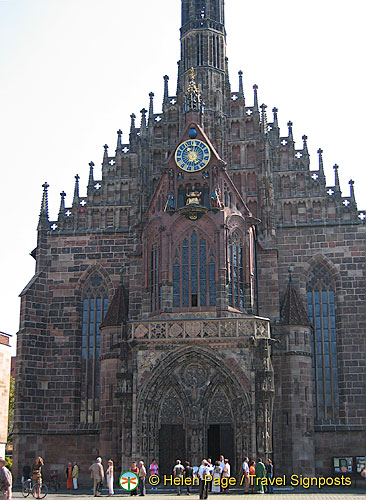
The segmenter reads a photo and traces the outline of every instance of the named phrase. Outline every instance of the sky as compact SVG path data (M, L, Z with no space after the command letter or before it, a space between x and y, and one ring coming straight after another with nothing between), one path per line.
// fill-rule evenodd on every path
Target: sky
M95 163L95 179L100 179L103 146L106 142L114 151L119 127L124 133L122 142L128 142L130 115L148 107L148 94L153 90L155 112L160 112L163 94L163 75L169 75L169 95L175 95L177 66L179 56L180 0L62 0L0 0L0 162L2 185L0 200L1 270L0 303L0 330L12 335L13 353L19 324L19 294L34 274L35 260L28 254L36 247L36 233L43 183L48 181L50 220L56 219L62 190L67 193L66 206L71 205L75 175L80 174L80 194L85 196L90 160ZM259 103L267 103L269 120L273 106L279 108L279 121L282 135L287 135L287 122L291 119L298 149L302 146L301 136L307 134L312 169L318 169L317 148L322 147L328 186L334 185L333 165L337 162L343 196L349 195L348 179L355 180L355 192L359 210L366 208L366 164L364 147L365 111L364 0L308 0L304 2L289 0L226 0L227 51L232 91L238 90L238 71L243 70L245 96L248 106L253 104L253 83L258 85Z

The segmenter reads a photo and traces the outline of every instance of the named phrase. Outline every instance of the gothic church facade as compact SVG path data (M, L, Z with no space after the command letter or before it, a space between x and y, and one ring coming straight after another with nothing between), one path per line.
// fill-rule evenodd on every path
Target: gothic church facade
M157 458L161 472L170 472L175 459L189 459L195 466L204 457L225 454L238 474L244 456L272 458L283 473L331 473L332 456L362 456L366 445L365 326L365 212L357 209L352 180L349 195L342 196L336 165L334 182L327 186L320 149L318 170L311 170L306 135L300 148L294 144L291 121L285 134L280 133L276 107L270 120L264 104L259 107L257 85L252 99L244 95L241 71L238 89L233 91L229 82L223 0L182 0L181 52L176 93L170 94L166 75L162 111L154 111L154 94L150 93L149 110L142 109L139 124L132 113L129 140L124 142L119 129L114 153L105 145L101 179L95 179L91 162L86 197L79 195L79 175L76 179L72 205L67 208L63 191L57 221L49 220L47 182L44 186L36 249L31 253L36 261L35 275L21 293L21 323L18 335L14 437L14 468L43 455L50 470L62 471L72 457L85 472L95 455L114 459L119 469L126 470L132 460Z

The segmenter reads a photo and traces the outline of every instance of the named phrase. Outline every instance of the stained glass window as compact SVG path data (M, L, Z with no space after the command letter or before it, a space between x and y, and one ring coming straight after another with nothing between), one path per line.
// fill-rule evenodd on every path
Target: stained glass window
M173 262L173 307L204 307L216 305L216 297L215 260L213 252L206 238L202 236L194 229L178 246L175 252Z
M95 273L84 286L83 295L82 334L82 369L81 398L80 421L86 423L95 423L99 421L100 370L100 364L99 360L100 352L100 325L108 309L108 302L107 293L103 283L103 279L100 275Z
M314 326L312 342L313 393L314 397L313 403L314 407L314 415L317 420L325 419L332 420L336 418L339 405L338 378L336 332L335 309L335 296L334 287L330 273L324 264L320 263L312 268L307 292L309 317Z

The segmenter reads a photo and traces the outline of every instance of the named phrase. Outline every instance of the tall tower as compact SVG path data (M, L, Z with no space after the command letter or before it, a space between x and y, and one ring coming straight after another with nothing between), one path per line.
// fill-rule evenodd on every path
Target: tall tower
M188 87L191 67L195 68L197 84L201 90L205 107L205 116L204 123L206 131L221 151L221 135L212 127L214 123L225 115L225 94L230 91L226 53L226 35L224 21L224 0L182 0L181 54L181 59L179 63L178 90L182 92Z

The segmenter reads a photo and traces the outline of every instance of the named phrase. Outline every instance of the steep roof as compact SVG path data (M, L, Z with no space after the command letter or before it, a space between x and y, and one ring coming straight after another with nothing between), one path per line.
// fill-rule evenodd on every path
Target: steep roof
M311 324L308 314L295 288L292 283L292 280L290 280L284 298L281 308L281 320L282 324L287 325L293 325L310 326Z
M125 288L121 283L116 290L108 309L105 317L100 327L119 326L124 322L125 322L128 316L128 306Z

